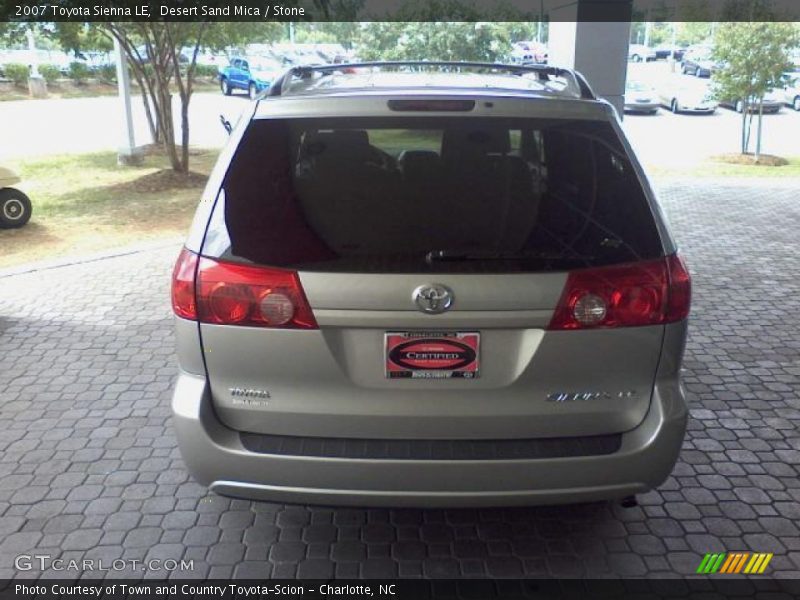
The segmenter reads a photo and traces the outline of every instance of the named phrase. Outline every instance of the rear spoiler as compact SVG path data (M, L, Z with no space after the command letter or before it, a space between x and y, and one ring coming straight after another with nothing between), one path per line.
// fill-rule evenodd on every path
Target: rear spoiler
M584 78L579 72L569 69L547 65L522 65L480 62L440 61L378 61L366 62L296 66L288 70L273 82L266 95L271 96L280 96L286 94L290 83L293 78L308 79L317 74L322 76L332 74L338 71L362 69L376 69L395 70L409 67L455 71L467 70L501 72L519 76L534 73L541 82L547 82L556 77L565 80L565 89L559 93L567 97L595 100L596 96Z

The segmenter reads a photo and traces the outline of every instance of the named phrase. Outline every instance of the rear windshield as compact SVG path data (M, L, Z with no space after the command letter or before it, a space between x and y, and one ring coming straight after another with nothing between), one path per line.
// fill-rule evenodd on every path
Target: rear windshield
M662 253L660 239L642 188L611 125L604 122L542 119L456 118L376 118L264 119L251 122L230 164L206 234L203 255L301 270L360 272L514 272L561 270L655 258Z

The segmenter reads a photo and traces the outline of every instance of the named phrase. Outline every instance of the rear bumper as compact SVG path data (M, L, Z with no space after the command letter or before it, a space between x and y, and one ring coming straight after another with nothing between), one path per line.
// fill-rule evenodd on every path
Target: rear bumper
M679 112L686 113L711 114L716 111L716 107L712 106L703 106L697 107L681 105L678 108Z
M637 113L648 113L653 112L659 109L660 104L655 101L648 103L627 103L624 105L624 109L626 112Z
M219 494L280 502L341 505L438 507L554 504L611 499L644 492L657 486L665 480L675 464L685 434L687 411L682 390L676 379L661 381L657 384L648 414L638 427L623 434L620 450L608 455L522 460L385 460L273 455L252 452L243 447L239 434L222 424L214 414L205 377L181 373L175 389L172 403L174 424L181 452L189 470L196 479Z

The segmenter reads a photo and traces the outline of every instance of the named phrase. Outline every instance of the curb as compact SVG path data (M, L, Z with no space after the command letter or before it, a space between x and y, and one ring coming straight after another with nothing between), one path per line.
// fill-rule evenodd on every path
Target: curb
M88 263L171 247L179 245L185 241L185 237L181 236L132 245L112 250L108 250L86 255L68 256L60 259L39 261L23 264L18 266L0 269L0 279L29 273Z

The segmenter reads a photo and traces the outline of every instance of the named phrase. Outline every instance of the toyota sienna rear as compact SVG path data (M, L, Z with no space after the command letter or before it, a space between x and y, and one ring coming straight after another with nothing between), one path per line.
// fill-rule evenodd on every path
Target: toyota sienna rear
M243 114L212 174L186 244L175 267L172 284L180 373L173 397L174 422L182 455L193 477L220 494L285 502L402 506L517 505L621 498L657 487L672 471L685 433L687 411L679 378L690 302L690 280L642 170L620 128L614 108L595 97L580 75L556 67L415 64L295 68Z

